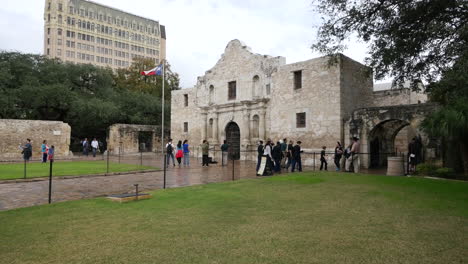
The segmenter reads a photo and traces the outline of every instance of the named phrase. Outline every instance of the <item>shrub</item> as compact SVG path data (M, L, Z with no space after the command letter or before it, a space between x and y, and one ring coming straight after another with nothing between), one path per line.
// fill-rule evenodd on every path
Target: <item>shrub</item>
M447 178L453 178L455 177L455 173L453 169L451 168L447 168L443 167L435 170L435 175L436 177Z
M431 163L421 163L416 166L416 173L417 175L426 176L435 176L436 172L436 171L438 168L435 164Z

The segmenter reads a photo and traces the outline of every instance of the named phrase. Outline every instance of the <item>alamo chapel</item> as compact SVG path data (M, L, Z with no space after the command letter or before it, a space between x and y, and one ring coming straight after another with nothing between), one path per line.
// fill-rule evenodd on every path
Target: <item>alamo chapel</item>
M381 91L374 92L372 73L371 69L341 54L336 55L336 63L330 63L330 57L326 56L286 65L286 59L280 56L274 57L254 53L239 40L232 40L227 45L224 53L214 67L206 72L204 76L198 77L196 87L172 91L171 136L175 141L187 139L194 149L205 139L212 145L217 145L227 140L236 156L242 158L242 152L255 150L258 141L270 138L275 141L285 138L303 142L302 147L306 150L317 151L323 146L333 149L337 141L348 143L350 136L356 135L366 139L361 141L364 151L369 151L372 131L351 129L349 124L355 110L362 109L389 106L414 105L426 100L424 95L412 92L408 89ZM405 120L392 127L390 143L386 144L382 137L380 144L381 152L396 147L396 134L405 127L405 139L417 133L415 126L411 127L411 120ZM404 141L402 148L408 143Z

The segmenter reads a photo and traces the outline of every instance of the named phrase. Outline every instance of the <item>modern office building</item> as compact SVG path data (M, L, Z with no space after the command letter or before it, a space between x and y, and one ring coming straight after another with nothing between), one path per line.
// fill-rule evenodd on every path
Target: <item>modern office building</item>
M63 61L77 63L89 63L104 67L108 66L115 69L129 66L134 58L152 58L157 64L166 57L166 36L165 27L157 21L135 15L91 1L83 0L46 0L44 16L44 54L53 58L59 58Z

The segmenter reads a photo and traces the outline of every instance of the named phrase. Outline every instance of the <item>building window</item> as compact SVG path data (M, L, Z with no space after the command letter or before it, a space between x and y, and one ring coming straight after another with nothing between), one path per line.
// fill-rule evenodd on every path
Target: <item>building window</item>
M58 28L60 29L57 29L58 36L59 34L61 37L62 33L62 29Z
M62 54L62 50L61 49L57 49L57 56L61 56Z
M232 81L228 83L228 100L235 100L236 98L236 81Z
M47 28L47 34L50 35L50 28Z
M187 107L188 107L188 94L184 94L184 106Z
M61 46L62 44L62 39L57 39L57 45Z
M188 131L188 122L184 122L184 132L187 133Z
M306 126L306 113L304 112L302 113L296 113L296 127L299 128L305 128Z
M272 85L268 84L266 86L266 94L269 95L270 95L271 90L271 86Z
M48 47L47 51L47 55L50 55L50 49Z
M48 14L48 22L50 22L50 14Z
M62 24L62 17L60 14L58 17L58 24Z
M48 2L48 10L52 9L51 8L51 2Z
M58 5L58 11L61 11L59 12L63 11L63 6L60 2Z
M50 38L47 38L47 44L50 45Z
M302 88L302 71L295 71L294 74L294 89L298 89Z

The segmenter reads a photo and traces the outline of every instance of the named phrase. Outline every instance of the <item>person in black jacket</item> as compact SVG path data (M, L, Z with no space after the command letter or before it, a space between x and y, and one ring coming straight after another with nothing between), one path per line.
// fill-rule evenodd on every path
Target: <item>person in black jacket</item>
M263 155L264 151L263 141L261 140L260 139L259 144L257 150L258 156L256 170L257 171L259 170L261 162L261 159Z
M340 142L338 141L337 140L337 144L335 148L334 158L334 162L336 166L336 171L340 171L340 161L342 157L343 153L343 149Z
M293 157L291 166L292 166L291 172L294 172L297 164L299 173L300 172L302 172L301 155L302 151L300 145L301 145L301 141L297 141L297 143L293 148L293 152L292 150Z
M326 146L323 146L322 149L320 156L321 166L320 165L320 170L324 169L322 168L324 167L325 170L327 170L327 166L328 164L326 160L326 154L325 149L326 151ZM322 165L326 165L324 166Z
M276 172L280 172L281 170L281 161L283 157L282 147L280 142L277 142L272 151L272 156L275 164L274 165L274 171Z
M291 140L290 140L288 145L287 148L287 156L288 160L285 168L287 172L289 168L292 163L292 159L293 145L294 147L293 143L295 143Z

